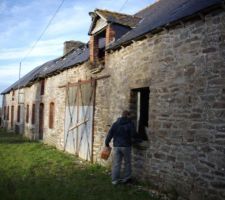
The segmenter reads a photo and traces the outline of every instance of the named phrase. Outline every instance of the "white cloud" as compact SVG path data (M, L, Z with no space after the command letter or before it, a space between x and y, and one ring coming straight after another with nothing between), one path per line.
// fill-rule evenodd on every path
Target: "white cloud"
M62 55L63 49L63 43L65 40L65 38L61 37L52 39L46 40L44 40L40 41L32 51L31 50L31 46L32 47L34 43L30 44L29 47L30 48L21 47L23 48L9 48L1 50L0 51L0 60L18 59L19 60L23 59L27 54L31 51L31 53L27 56L30 57L46 57L53 56L58 57Z
M0 83L3 84L10 84L14 81L18 80L19 74L19 63L15 62L13 63L7 64L3 66L0 67ZM30 71L34 68L48 61L50 59L43 59L43 58L41 59L31 60L23 62L21 66L21 77L28 73ZM7 78L7 79L5 78L6 76Z
M0 0L0 16L1 20L0 27L0 88L0 92L18 79L18 69L20 60L25 57L46 26L61 1L62 0L50 0L40 1L34 0L24 1L16 1ZM87 14L97 8L118 11L124 4L125 0L66 0L50 26L36 46L26 59L22 63L22 75L26 74L35 67L62 55L63 51L63 42L69 40L79 40L85 42L89 40L88 31L91 21L91 17ZM143 8L153 2L153 0L129 0L120 12L132 14Z

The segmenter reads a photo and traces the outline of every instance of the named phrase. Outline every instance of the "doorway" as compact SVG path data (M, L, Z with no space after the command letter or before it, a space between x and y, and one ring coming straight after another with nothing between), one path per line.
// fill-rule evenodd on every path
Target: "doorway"
M42 103L40 103L39 110L39 140L42 140L43 138L44 123L44 104Z
M13 129L14 123L14 106L11 106L11 129ZM9 109L9 108L8 107L8 109Z

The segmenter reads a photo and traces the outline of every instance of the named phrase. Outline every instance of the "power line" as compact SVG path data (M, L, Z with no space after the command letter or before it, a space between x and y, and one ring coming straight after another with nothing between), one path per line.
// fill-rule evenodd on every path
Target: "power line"
M36 46L37 44L41 39L44 34L47 30L51 24L53 20L59 11L63 4L65 0L62 0L61 2L52 16L47 25L40 35L31 48L28 52L23 58L20 62L21 63L27 58Z
M126 4L127 4L128 0L125 0L124 4L123 4L119 10L119 12L122 11Z
M20 86L21 70L22 62L27 58L36 46L37 44L41 39L44 34L47 30L51 24L53 20L59 11L63 4L65 0L62 0L61 2L54 13L53 14L47 25L42 32L38 38L27 53L21 60L19 64L19 73L18 88L18 104L20 104Z

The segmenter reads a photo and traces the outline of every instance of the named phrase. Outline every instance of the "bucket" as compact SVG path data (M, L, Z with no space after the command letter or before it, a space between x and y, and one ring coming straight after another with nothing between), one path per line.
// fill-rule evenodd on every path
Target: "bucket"
M101 157L102 159L107 160L109 158L111 151L111 147L104 147L101 153Z

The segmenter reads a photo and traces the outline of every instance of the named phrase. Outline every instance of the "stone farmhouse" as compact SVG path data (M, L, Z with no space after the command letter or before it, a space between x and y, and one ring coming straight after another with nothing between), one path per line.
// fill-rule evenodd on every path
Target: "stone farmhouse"
M64 55L37 67L2 92L3 98L3 110L2 114L3 126L9 130L13 130L35 140L39 140L45 143L94 163L106 164L99 156L104 143L105 136L112 124L125 108L130 110L138 132L143 142L133 147L133 173L135 177L163 190L172 191L176 190L183 199L198 200L214 199L219 200L225 199L225 5L224 0L160 0L133 15L97 9L89 13L92 20L89 31L90 39L87 44L75 41L64 42Z

